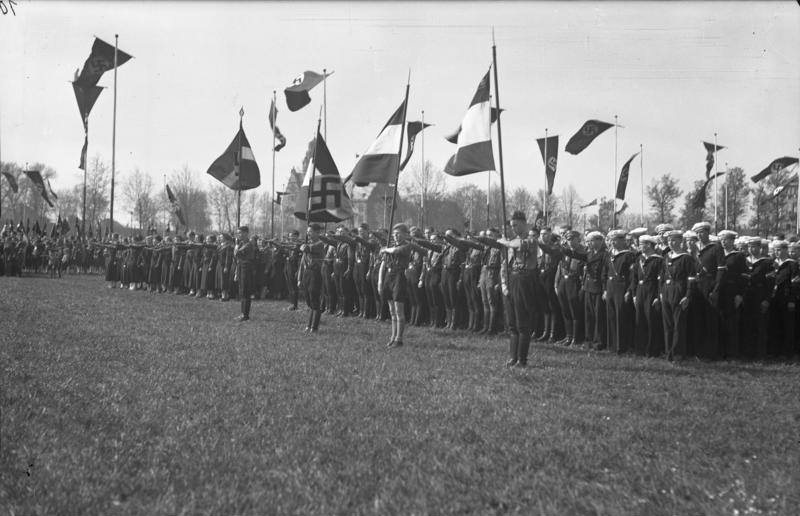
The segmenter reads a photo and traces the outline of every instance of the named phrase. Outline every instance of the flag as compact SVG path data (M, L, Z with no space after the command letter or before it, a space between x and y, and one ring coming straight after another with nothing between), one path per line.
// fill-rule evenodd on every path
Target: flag
M591 144L594 139L605 131L613 126L613 124L597 120L589 120L583 124L579 131L572 136L566 145L565 151L571 154L576 155L583 151L587 147Z
M705 205L707 197L707 188L712 180L725 174L725 172L719 172L707 178L703 185L698 191L695 196L692 206L695 210L703 208Z
M260 172L240 120L240 128L225 152L214 161L207 172L226 186L234 190L248 190L260 186Z
M584 205L581 205L580 208L582 209L593 206L597 205L598 201L598 198L596 198Z
M630 165L632 161L639 153L637 152L629 158L623 166L619 178L616 193L616 198L624 201L628 181L629 177L629 171Z
M628 207L628 206L627 202L623 200L622 205L619 210L616 211L615 214L618 215L622 214ZM616 204L616 199L615 201L615 206Z
M710 178L710 173L714 166L714 156L716 151L726 148L723 146L717 145L703 141L703 144L707 152L706 163L706 178Z
M309 195L311 199L311 210L308 219L312 222L340 222L353 216L353 210L351 202L343 186L340 174L321 134L317 133L316 147L313 157L309 162L304 181L295 201L295 217L305 221L307 217ZM312 174L314 176L313 185L311 185Z
M281 206L282 198L287 192L275 192L275 197L272 202L276 204Z
M458 143L458 136L463 128L460 123L458 127L454 132L447 135L445 137L446 140L451 143L456 144ZM491 122L492 124L496 122L498 117L498 112L497 108L491 107ZM500 112L504 111L504 109L499 109Z
M274 99L271 102L269 114L269 123L274 135L278 142L274 147L274 151L279 152L286 144L286 138L282 134L280 130L276 125L277 114L277 110Z
M170 209L175 216L176 216L178 220L183 226L187 225L178 200L171 190L168 184L165 185L166 192L170 205Z
M364 186L370 183L394 183L400 158L401 133L406 113L406 104L405 99L391 116L382 129L375 140L361 156L355 166L351 174L352 181L359 186Z
M49 196L53 199L57 200L59 198L58 197L53 190L51 185L49 179L45 180L48 190Z
M88 117L99 95L103 89L102 87L86 84L76 81L72 83L81 118L85 131L88 131Z
M793 164L798 163L798 158L796 158L785 156L785 157L774 159L771 164L757 174L751 177L752 182L757 182L763 179L772 173L776 173L784 169Z
M15 194L18 193L18 184L15 177L10 173L8 172L3 172L2 174L6 179L11 189Z
M298 110L310 103L309 91L333 73L320 74L310 71L305 71L302 75L294 79L291 86L287 87L284 91L288 109L293 112Z
M461 124L462 129L459 133L457 141L458 149L448 162L444 171L450 175L459 176L486 171L491 171L495 169L491 137L491 117L489 71L481 80Z
M82 149L80 159L79 166L78 168L82 170L86 170L86 162L88 143L88 134L85 135L85 140Z
M43 178L40 171L34 170L26 170L28 171L23 171L34 184L37 189L39 190L42 197L47 203L51 208L54 207L47 194L45 187Z
M95 86L104 72L109 71L114 69L114 65L115 47L96 37L90 55L87 59L76 81L85 87L90 86ZM132 56L118 49L117 50L117 66L120 66L129 60Z
M798 181L798 176L795 175L786 182L786 183L775 188L772 194L773 199L780 195L785 189L787 187Z
M415 140L417 135L426 128L432 125L418 121L407 122L406 129L408 140L406 157L401 164L400 169L402 171L408 163L410 159L414 149Z
M553 188L557 165L558 141L558 135L545 138L541 138L537 140L543 160L545 160L545 168L547 183L547 195L551 195Z

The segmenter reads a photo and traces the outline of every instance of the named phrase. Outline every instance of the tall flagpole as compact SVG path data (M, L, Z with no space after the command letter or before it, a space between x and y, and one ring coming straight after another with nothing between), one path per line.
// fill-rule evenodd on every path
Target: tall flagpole
M644 145L640 144L640 165L641 187L641 217L640 222L641 220L640 226L644 227L644 216L645 218L644 203L645 196L644 192L645 190L644 183L643 160L643 146Z
M402 159L402 152L403 142L405 135L405 130L407 113L410 84L410 69L409 69L403 109L403 114L398 152L397 166L394 184L394 188L388 228L390 237L390 242L393 234L393 224L395 207L397 200L397 193L399 178L400 166Z
M506 222L506 204L504 178L503 156L502 149L501 115L499 95L498 77L496 51L496 47L494 35L494 28L492 28L492 36L493 42L492 49L495 89L495 97L497 113L497 121L498 143L500 176L501 186L501 196L503 219L503 235L507 237Z
M616 229L616 191L617 177L618 155L618 116L614 114L615 126L615 142L614 165L614 171L612 187L612 208L611 229Z
M547 174L548 170L548 159L547 155L548 145L548 128L545 128L544 152L545 174L544 181L545 185L543 194L544 204L543 202L544 220L545 226L547 226L548 216L548 185L549 187Z
M86 196L87 190L88 145L88 114L84 114L85 136L85 140L87 143L87 151L85 156L83 156L84 160L84 167L83 190L82 209L82 213L81 232L85 235Z
M110 233L114 233L114 197L115 175L115 153L116 131L117 90L117 70L118 48L118 34L115 34L114 67L114 85L113 108L112 141L112 170L110 196Z
M423 131L421 131L421 161L422 165L420 177L422 181L420 195L420 227L424 232L425 214L425 192L427 181L425 168L424 145L424 141L425 113L423 108L421 114Z
M714 136L714 175L715 173L714 182L714 228L715 234L718 230L717 223L717 212L718 198L717 185L718 181L717 172L717 158L716 154L717 150L717 134L715 131Z
M274 238L274 219L275 183L276 153L275 149L276 144L275 128L277 124L276 90L273 90L272 104L275 109L275 115L272 121L272 130L273 134L272 143L272 174L270 208L270 230L271 238Z
M797 185L797 199L796 220L796 233L800 236L800 166L795 165L795 170L796 168L798 177Z
M327 75L326 70L327 69L323 68L323 102L324 122L323 135L327 143L327 94L326 81Z
M241 197L241 174L242 152L242 143L241 141L242 127L244 111L242 106L239 113L240 115L240 129L238 133L238 148L237 161L239 162L234 165L238 167L237 176L237 224L237 229L241 226L240 219Z
M724 208L724 228L727 229L728 227L728 193L729 189L728 178L729 177L728 172L729 172L728 168L728 164L726 161L725 165L726 169L726 180L724 184L724 193L725 197Z

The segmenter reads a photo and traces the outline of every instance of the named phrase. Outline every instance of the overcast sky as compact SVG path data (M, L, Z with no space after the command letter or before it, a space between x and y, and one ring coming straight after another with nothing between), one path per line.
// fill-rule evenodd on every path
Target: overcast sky
M278 91L278 124L289 143L277 156L276 189L281 190L292 166L298 164L313 133L323 96L322 84L311 91L312 103L301 111L289 113L282 91L303 70L335 70L327 83L327 140L333 156L345 177L403 98L407 75L411 71L409 117L436 124L425 132L425 157L442 168L456 147L442 138L460 123L478 83L491 62L491 28L495 28L498 58L506 190L522 185L534 190L544 186L544 167L534 139L548 133L561 135L556 192L572 182L584 200L613 193L615 137L610 129L577 157L562 152L567 140L588 119L619 120L617 167L643 145L645 182L668 172L678 177L684 190L704 174L705 154L701 141L718 137L720 165L741 166L750 176L781 155L797 156L800 145L800 8L796 2L590 2L294 3L161 2L18 2L15 15L0 16L0 141L3 161L44 162L57 170L56 191L83 180L77 166L84 133L69 80L88 56L95 35L111 43L119 33L119 48L135 56L118 70L117 163L118 181L137 167L153 175L160 186L162 175L187 164L206 182L208 165L227 147L237 129L239 107L245 106L244 126L262 172L262 191L270 190L272 139L266 117L273 89ZM106 87L90 115L89 153L110 161L114 73L108 72L99 83ZM627 199L638 212L641 187L638 158L633 164ZM485 188L486 173L447 180L450 189L473 181Z

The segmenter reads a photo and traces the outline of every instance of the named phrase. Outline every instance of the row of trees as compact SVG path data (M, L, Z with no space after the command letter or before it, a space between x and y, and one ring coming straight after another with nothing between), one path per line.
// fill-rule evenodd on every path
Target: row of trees
M185 166L164 176L181 205L188 228L180 227L170 208L163 184L157 185L152 176L138 169L122 175L118 190L121 202L115 217L115 232L145 232L152 227L158 230L233 231L236 225L236 193L220 184L204 187L201 180L206 176ZM475 230L502 225L502 205L499 184L495 173L486 189L469 183L453 190L447 187L447 175L427 161L424 165L409 166L401 176L394 220L419 225ZM796 176L787 170L772 174L758 184L752 184L740 167L733 167L721 178L717 188L717 229L727 228L765 235L793 232L795 228L797 184ZM616 216L616 226L629 229L641 225L652 227L661 222L674 223L681 227L689 227L700 220L714 220L714 183L707 186L706 202L697 208L695 201L705 181L696 181L691 191L684 192L670 173L653 179L646 189L647 212L643 214L630 207ZM542 188L534 191L517 186L506 193L506 216L517 210L523 210L531 221L546 216L550 226L568 225L580 229L611 227L614 201L600 198L594 207L580 208L587 202L579 196L572 184L545 198ZM0 163L0 169L16 178L20 190L15 194L4 182L1 196L3 219L41 221L63 217L82 217L83 184L57 193L54 209L50 209L17 163ZM269 233L273 208L275 233L291 229L302 229L305 223L295 218L293 200L289 196L283 206L270 206L270 192L247 191L241 195L241 222L265 234ZM86 194L86 222L92 229L108 227L110 168L98 155L88 163ZM393 190L386 185L376 185L365 190L348 186L356 212L353 223L368 222L372 228L388 225ZM57 172L42 163L30 165L51 181ZM307 156L298 167L305 171ZM773 194L780 187L784 187L778 195Z

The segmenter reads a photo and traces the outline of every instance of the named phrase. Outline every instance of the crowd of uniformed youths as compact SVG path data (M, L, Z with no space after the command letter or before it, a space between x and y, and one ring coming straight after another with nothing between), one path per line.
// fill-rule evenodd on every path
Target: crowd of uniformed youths
M309 307L308 332L318 332L322 314L391 320L389 347L402 346L406 324L509 336L509 366L526 367L532 341L666 358L744 359L791 358L800 354L800 324L796 304L800 299L800 242L742 236L728 230L710 236L710 223L697 223L690 231L680 231L661 223L650 236L646 228L584 234L564 227L559 234L529 225L522 211L513 213L506 237L495 227L464 238L454 228L442 233L397 223L390 238L386 230L370 231L366 224L350 231L343 226L327 233L319 224L310 224L304 239L296 230L280 240L251 237L247 227L240 227L235 236L194 234L124 238L114 235L104 240L28 238L25 234L4 230L1 272L10 276L45 268L52 278L66 270L89 272L102 270L109 288L144 289L154 293L183 294L208 299L239 299L242 313L237 320L249 321L252 298L288 298L290 310L297 310L301 297Z

